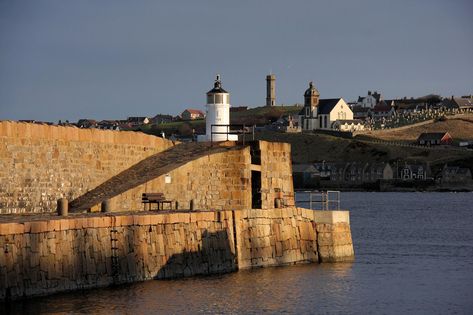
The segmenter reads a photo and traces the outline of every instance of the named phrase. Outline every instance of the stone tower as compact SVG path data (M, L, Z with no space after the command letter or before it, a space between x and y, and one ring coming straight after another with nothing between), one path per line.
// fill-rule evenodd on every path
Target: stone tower
M319 97L320 95L318 91L314 86L312 81L310 82L309 83L309 88L305 91L304 96L304 107L310 107L313 112L319 104Z
M276 98L275 93L275 80L276 78L274 74L271 74L266 76L267 89L266 106L275 106L275 102Z

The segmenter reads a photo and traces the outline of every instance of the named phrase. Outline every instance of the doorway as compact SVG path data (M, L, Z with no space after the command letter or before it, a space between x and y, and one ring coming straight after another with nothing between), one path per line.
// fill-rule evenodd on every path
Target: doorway
M261 209L262 205L261 188L261 172L259 171L253 171L255 170L251 171L251 179L252 199L252 209Z

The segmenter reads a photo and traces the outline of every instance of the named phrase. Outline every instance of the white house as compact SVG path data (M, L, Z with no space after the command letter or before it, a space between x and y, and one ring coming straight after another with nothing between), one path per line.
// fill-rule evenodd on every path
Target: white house
M358 100L356 105L365 108L371 108L371 109L378 104L381 98L381 94L380 94L376 91L373 92L373 93L370 91L368 91L368 95L364 97L359 96Z
M354 130L359 130L364 127L361 121L353 121L353 112L347 104L342 98L326 99L319 99L319 91L314 87L312 82L310 82L309 87L304 94L304 106L299 113L299 126L304 130L314 130L318 129L327 130L331 130L339 128L338 124L333 124L338 120L340 120L350 124L350 128Z

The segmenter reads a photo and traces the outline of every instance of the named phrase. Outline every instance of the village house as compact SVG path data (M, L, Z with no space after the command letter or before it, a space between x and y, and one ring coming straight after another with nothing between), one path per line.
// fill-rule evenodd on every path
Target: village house
M125 129L121 127L122 123L121 121L115 120L103 120L97 123L97 127L98 129L111 130L120 130Z
M128 117L127 120L127 122L131 124L132 127L144 125L149 123L150 121L151 120L147 117Z
M371 111L372 118L377 119L381 119L386 118L384 119L389 119L395 116L396 116L396 112L394 108L389 101L386 101L382 100L376 104Z
M400 166L398 169L398 178L405 181L418 180L425 180L429 178L430 178L431 173L430 168L428 165L420 164L411 164L405 163L404 166Z
M319 129L324 130L334 130L337 125L333 124L338 120L353 120L353 113L350 108L342 98L326 99L319 99L320 94L311 81L309 87L304 94L304 106L299 113L299 125L302 130L315 130ZM363 128L363 125L359 122L353 122L352 126L354 126L355 130L359 130Z
M181 118L184 120L192 120L205 118L205 114L200 110L194 109L185 109L181 114Z
M453 96L451 98L447 98L442 101L442 106L443 106L447 109L454 109L462 112L473 111L473 97L469 96L458 98L457 98Z
M293 176L293 180L295 187L307 187L316 185L318 179L320 179L320 173L313 164L295 164L292 166Z
M392 180L394 177L394 173L393 169L389 163L382 162L378 162L376 163L367 163L363 171L363 181L366 182L374 182L378 180Z
M357 105L351 107L353 114L354 119L356 119L364 121L370 118L371 116L371 109Z
M358 98L357 105L363 108L371 108L371 109L375 107L375 105L379 103L381 99L381 94L380 94L376 91L373 92L373 93L370 91L368 91L368 95L364 97L359 96Z
M418 137L417 142L420 145L432 146L433 145L449 145L451 144L453 140L449 133L447 132L441 132L437 133L423 133Z
M77 123L76 124L77 127L82 128L98 128L98 123L96 120L90 119L79 119Z
M341 184L357 184L355 185L374 183L380 180L392 180L394 176L394 171L390 164L382 162L376 163L349 162L344 163L321 162L321 163L294 165L294 172L299 172L299 176L303 178L307 181L317 179L329 181Z
M469 168L465 168L457 166L448 166L446 163L441 174L441 183L444 184L471 184L473 181L471 172Z
M159 124L172 122L173 121L173 117L172 115L158 114L157 115L150 119L150 123L155 124Z

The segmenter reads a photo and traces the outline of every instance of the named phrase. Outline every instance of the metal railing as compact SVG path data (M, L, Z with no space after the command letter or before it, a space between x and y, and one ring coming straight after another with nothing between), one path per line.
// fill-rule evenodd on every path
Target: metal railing
M225 134L226 136L226 141L230 140L229 139L229 134L243 135L242 140L243 144L245 144L247 134L251 134L251 140L255 141L255 126L247 126L243 124L212 124L211 127L211 143L215 142L214 141L214 135L221 134ZM215 126L216 127L224 127L227 129L224 131L214 131Z
M314 210L340 210L340 191L302 191L300 192L309 194L309 200L297 200L297 203L309 203L309 209Z

